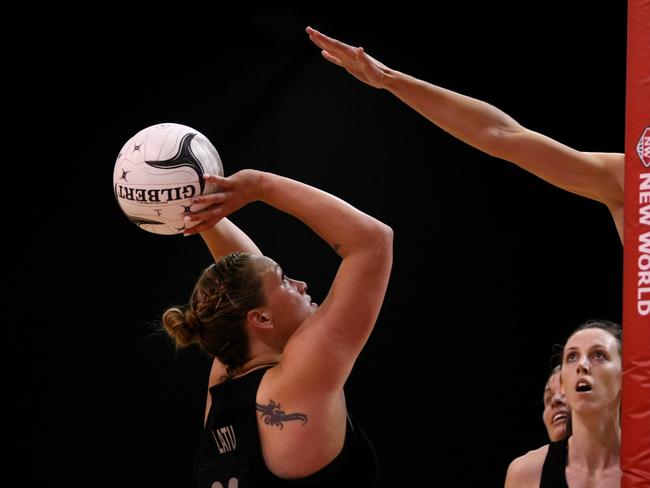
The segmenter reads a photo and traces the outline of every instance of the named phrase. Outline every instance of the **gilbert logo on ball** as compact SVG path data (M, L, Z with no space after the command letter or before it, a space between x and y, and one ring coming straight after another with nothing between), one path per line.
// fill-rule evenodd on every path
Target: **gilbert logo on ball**
M205 182L203 174L223 175L223 166L217 150L205 136L191 127L174 123L162 123L145 128L128 140L121 150L115 163L113 178L114 192L119 205L130 221L146 231L159 234L181 234L185 228L183 218L190 208L192 197L216 191L216 186Z

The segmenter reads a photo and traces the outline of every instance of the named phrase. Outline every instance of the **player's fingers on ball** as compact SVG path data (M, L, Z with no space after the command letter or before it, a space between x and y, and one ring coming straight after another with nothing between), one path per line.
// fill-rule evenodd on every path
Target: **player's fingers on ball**
M223 177L218 175L204 174L204 178L205 180L213 183L218 184L226 182L226 178Z

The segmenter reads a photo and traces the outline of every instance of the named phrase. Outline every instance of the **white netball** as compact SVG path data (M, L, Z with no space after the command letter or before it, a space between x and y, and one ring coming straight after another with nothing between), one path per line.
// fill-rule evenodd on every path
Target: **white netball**
M120 207L129 220L142 229L149 232L168 235L182 233L185 228L183 218L190 208L192 198L216 191L216 186L205 182L203 175L207 174L223 176L223 166L218 152L209 140L197 130L184 125L173 123L161 123L141 130L126 142L119 153L114 167L113 180L114 193Z

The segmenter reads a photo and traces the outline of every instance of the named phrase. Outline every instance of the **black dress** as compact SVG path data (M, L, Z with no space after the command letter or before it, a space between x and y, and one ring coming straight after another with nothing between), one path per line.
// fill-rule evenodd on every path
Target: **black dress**
M540 484L540 488L568 488L566 480L565 471L568 455L568 438L550 443L543 467Z
M198 450L195 463L195 474L201 488L241 488L260 487L267 488L296 486L313 488L328 487L375 487L378 482L378 465L373 446L358 424L349 415L343 449L334 460L317 472L305 478L294 480L281 479L269 471L263 459L257 421L256 398L258 387L268 367L255 370L241 377L221 383L210 388L212 404Z

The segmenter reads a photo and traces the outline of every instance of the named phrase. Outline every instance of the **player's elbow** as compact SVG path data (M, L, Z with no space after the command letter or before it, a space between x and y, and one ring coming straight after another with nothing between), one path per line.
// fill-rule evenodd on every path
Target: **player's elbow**
M393 231L391 227L373 218L370 227L366 228L366 232L363 241L358 248L359 253L365 256L372 269L388 269L392 266L393 252Z
M392 257L393 249L393 245L394 233L392 228L386 224L378 221L377 222L374 238L375 242L374 248L380 253L387 256Z
M393 231L391 227L372 217L368 217L363 222L360 227L354 229L349 241L345 242L341 245L336 247L337 253L343 258L349 257L354 255L359 256L363 256L376 264L380 261L388 261L392 260L393 246Z
M394 232L392 228L388 225L380 222L380 224L381 230L380 228L381 239L384 241L392 248L392 245L394 237Z

